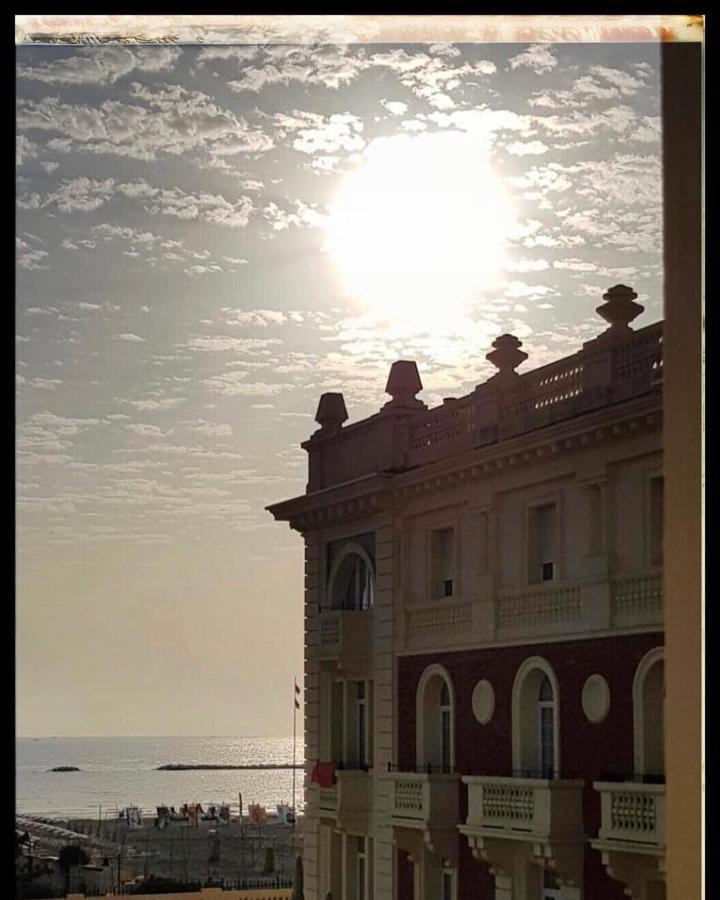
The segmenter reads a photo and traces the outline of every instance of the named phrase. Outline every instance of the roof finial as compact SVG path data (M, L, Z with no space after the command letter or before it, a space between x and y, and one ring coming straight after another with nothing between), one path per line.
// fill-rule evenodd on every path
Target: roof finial
M423 402L416 398L416 394L423 389L416 363L411 360L399 360L392 363L385 391L393 397L384 407L415 407L424 408Z
M319 423L322 431L328 434L334 433L340 430L344 421L348 420L348 416L342 392L328 392L322 394L320 398L315 418L315 421Z
M493 341L494 350L486 354L486 358L499 370L493 377L504 382L519 376L514 370L518 366L528 358L528 354L520 349L522 342L512 334L503 334Z
M638 295L632 288L624 285L619 284L610 288L603 296L605 303L596 308L596 312L609 323L609 329L604 333L610 335L621 335L633 330L628 325L644 310L644 306L634 302Z

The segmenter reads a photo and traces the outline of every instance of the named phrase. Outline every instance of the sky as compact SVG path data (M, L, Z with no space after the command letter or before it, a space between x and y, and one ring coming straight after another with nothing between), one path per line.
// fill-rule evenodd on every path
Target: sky
M205 735L284 736L292 732L292 680L302 678L303 540L264 511L267 504L305 492L306 456L298 444L312 433L318 398L323 391L343 391L351 422L378 411L392 360L416 359L429 406L466 393L494 372L484 355L504 331L518 335L529 357L521 372L574 352L605 326L594 311L608 286L633 285L646 309L636 327L662 317L659 46L626 44L423 44L17 47L16 477L17 481L16 731L20 735Z

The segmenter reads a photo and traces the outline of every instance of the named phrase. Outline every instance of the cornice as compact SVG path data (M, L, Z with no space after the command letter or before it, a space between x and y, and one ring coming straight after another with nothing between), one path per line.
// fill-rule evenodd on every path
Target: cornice
M274 504L267 507L276 520L288 522L291 528L302 533L330 525L343 523L388 510L398 501L405 501L414 496L430 494L513 470L559 458L575 452L662 429L662 394L658 391L613 407L607 407L508 439L406 471L377 473Z

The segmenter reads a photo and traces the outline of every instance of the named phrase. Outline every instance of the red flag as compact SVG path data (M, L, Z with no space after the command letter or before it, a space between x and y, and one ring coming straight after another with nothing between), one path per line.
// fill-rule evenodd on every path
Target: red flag
M296 698L295 701L295 708L299 710L300 709L300 705L298 700Z
M295 693L298 694L302 693L300 687L296 684L298 683L294 682Z

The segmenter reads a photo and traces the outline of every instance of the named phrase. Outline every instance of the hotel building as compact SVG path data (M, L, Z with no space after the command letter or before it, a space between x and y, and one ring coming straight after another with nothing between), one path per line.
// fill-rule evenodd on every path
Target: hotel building
M317 412L318 430L303 444L310 461L306 494L268 507L274 516L302 534L305 544L305 779L304 871L306 900L505 900L659 900L665 896L665 798L663 736L664 670L663 603L662 322L634 329L630 323L643 311L632 289L619 284L608 291L598 311L609 326L572 355L530 371L515 372L528 359L517 337L501 335L486 356L498 372L467 395L430 409L416 397L423 387L414 361L394 362L385 389L391 398L375 415L349 425L342 393L323 393Z

